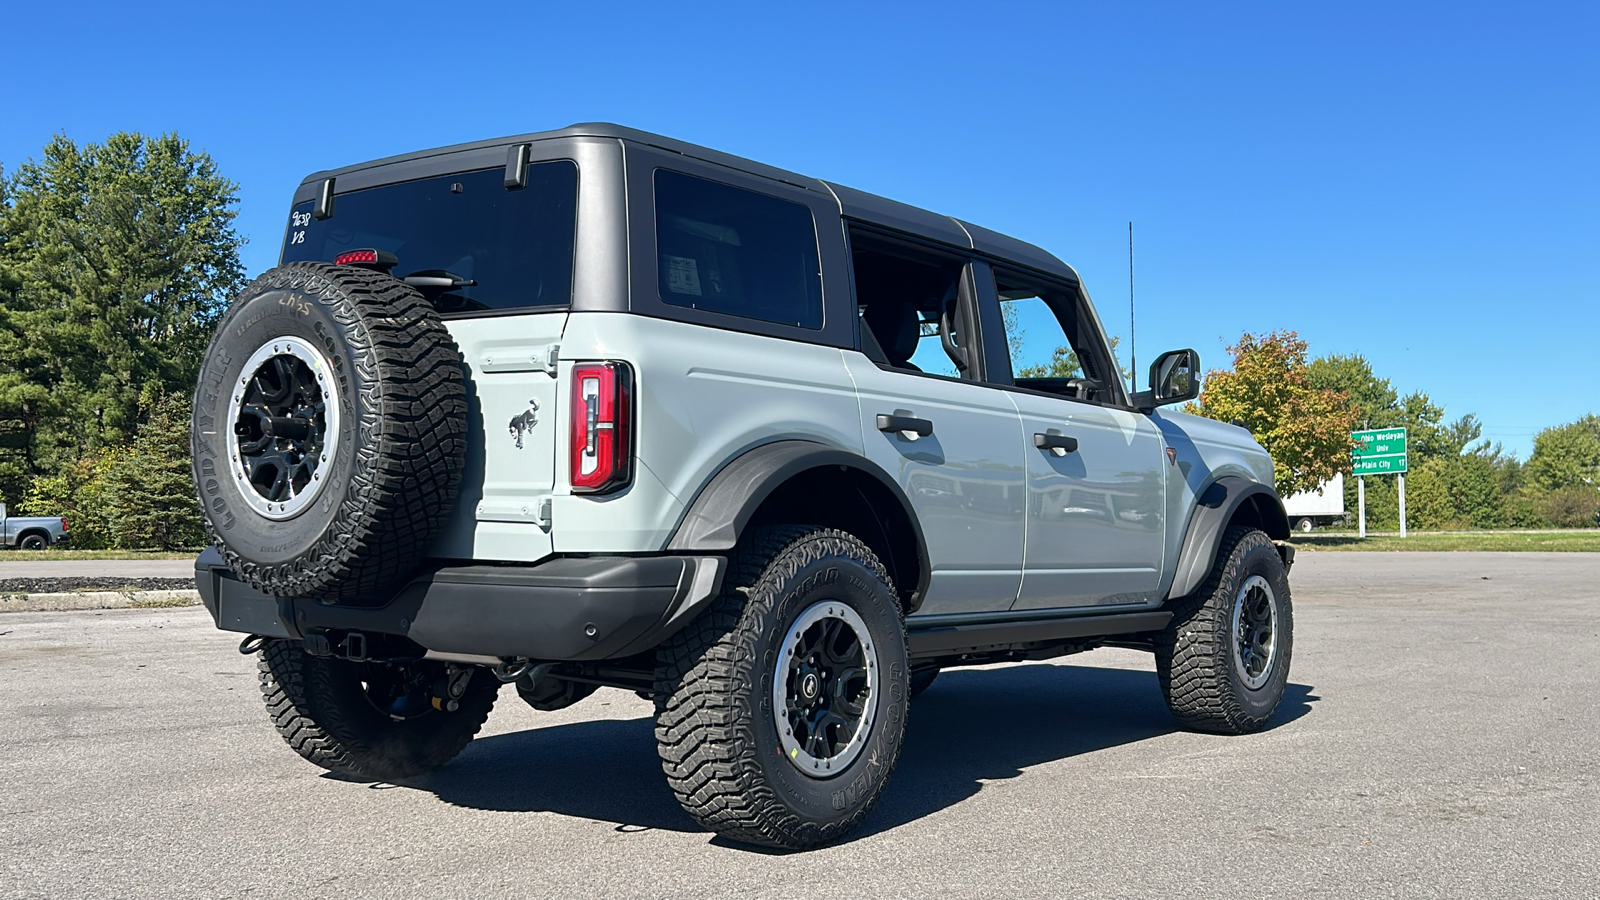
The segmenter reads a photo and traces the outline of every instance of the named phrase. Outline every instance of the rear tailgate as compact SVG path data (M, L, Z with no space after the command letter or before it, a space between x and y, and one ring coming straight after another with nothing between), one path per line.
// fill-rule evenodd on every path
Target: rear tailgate
M460 348L469 384L469 441L461 493L453 515L441 529L430 556L489 560L532 561L551 554L550 503L555 483L556 413L559 394L555 354L567 316L564 310L500 317L449 320L446 324Z

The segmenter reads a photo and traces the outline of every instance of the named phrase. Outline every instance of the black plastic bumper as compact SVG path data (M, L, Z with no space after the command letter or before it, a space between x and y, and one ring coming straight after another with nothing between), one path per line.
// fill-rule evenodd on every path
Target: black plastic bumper
M213 547L196 559L196 582L203 601L220 629L277 638L300 639L312 632L355 632L402 636L433 652L473 656L526 657L537 660L594 660L627 656L652 648L690 619L716 595L726 563L723 557L693 556L559 558L532 565L476 565L433 567L416 576L382 607L331 605L305 598L280 598L262 594L237 579Z

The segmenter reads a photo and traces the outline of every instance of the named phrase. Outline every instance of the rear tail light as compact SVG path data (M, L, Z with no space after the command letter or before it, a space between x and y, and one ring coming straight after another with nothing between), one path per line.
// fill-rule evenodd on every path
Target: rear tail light
M63 533L68 532L68 524L66 518L60 518L60 527Z
M572 370L573 395L570 440L570 482L574 493L597 493L614 490L627 484L631 481L633 448L631 434L633 394L632 370L625 362L577 363Z

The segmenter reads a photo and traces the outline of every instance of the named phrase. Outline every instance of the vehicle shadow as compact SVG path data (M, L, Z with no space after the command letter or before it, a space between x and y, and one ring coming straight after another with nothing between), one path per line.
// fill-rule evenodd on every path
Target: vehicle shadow
M954 805L980 792L987 781L1018 777L1029 767L1159 736L1179 730L1163 703L1154 672L1077 666L1029 665L988 671L960 670L942 673L932 688L912 702L903 753L878 806L851 840L887 830ZM480 738L454 763L429 776L407 782L407 786L429 791L450 804L493 811L545 812L616 823L619 831L652 829L697 832L668 789L654 747L650 718L578 722ZM1305 716L1316 699L1309 687L1291 683L1269 729Z
M1019 777L1030 767L1169 734L1180 730L1163 701L1154 671L1059 665L1026 665L991 671L959 670L941 673L934 685L913 701L901 757L877 808L851 840L891 829L959 803L981 791L985 782ZM1290 683L1268 729L1280 727L1305 715L1316 699L1308 686Z

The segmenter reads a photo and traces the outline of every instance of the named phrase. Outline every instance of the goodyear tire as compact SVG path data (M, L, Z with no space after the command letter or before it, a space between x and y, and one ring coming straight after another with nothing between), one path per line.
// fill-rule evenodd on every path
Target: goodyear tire
M866 545L843 531L802 526L756 528L736 549L723 591L711 606L659 649L655 688L658 748L669 783L684 809L703 827L740 842L789 849L805 849L836 840L855 828L873 807L899 755L907 708L909 670L901 609L885 569Z
M261 689L270 718L287 744L308 761L337 774L357 780L392 781L424 774L455 758L481 729L495 702L501 683L486 669L475 667L463 674L468 679L453 710L444 708L432 698L446 695L440 683L450 675L443 663L424 661L403 663L359 662L309 655L294 641L268 641L263 648L258 665Z
M1293 647L1293 616L1286 567L1266 533L1238 526L1224 534L1213 571L1198 591L1171 604L1174 617L1155 642L1157 674L1170 710L1181 723L1194 730L1225 734L1244 734L1264 728L1280 702L1286 688Z
M195 481L209 535L236 574L256 589L279 596L350 597L378 593L407 574L455 503L466 452L466 389L457 348L427 300L402 282L376 271L298 261L265 272L237 297L217 329L203 361L195 398L191 438Z

